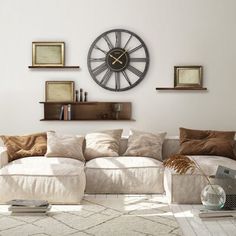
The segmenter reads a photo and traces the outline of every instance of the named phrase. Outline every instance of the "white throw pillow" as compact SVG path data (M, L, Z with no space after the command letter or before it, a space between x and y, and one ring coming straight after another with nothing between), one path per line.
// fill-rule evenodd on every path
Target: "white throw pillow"
M131 133L128 140L128 145L126 152L122 155L127 156L138 156L149 157L162 161L162 145L164 141L166 134L165 132L161 133L154 134L152 133L139 131L135 130L131 130Z
M119 156L118 151L119 153L119 148L121 136L123 130L121 129L117 129L115 130L109 130L103 131L87 134L85 138L86 140L85 158L87 161L98 157L108 157Z
M51 132L47 132L47 152L44 156L51 157L63 157L77 159L81 161L85 161L83 153L83 146L84 136L76 135L66 135L58 134L55 132L49 131Z

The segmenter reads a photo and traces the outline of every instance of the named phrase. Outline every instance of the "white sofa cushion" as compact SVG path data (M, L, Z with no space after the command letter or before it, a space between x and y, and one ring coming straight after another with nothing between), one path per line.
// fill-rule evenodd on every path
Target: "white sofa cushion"
M86 172L86 193L152 193L164 193L163 184L163 175L164 169L161 161L146 157L133 157L127 156L125 157L108 157L98 158L91 160L86 163L85 174Z
M164 183L166 194L170 202L174 203L191 204L197 204L201 203L200 196L201 191L207 183L205 178L199 170L192 174L188 173L183 175L177 174L173 169L166 168L164 174ZM219 165L225 166L236 170L236 161L225 157L219 156L207 156L188 156L192 159L198 163L202 170L206 175L215 175L217 169Z
M119 156L118 152L119 152L120 141L122 132L124 130L120 129L114 129L116 130L111 130L101 131L93 133L87 134L85 138L86 140L86 146L84 156L85 154L85 159L88 161L95 158L100 157L106 157L110 156L111 157L115 156Z
M162 146L166 133L158 133L154 134L152 133L135 130L132 129L128 141L128 146L126 152L122 155L127 156L133 156L150 157L161 161L162 159Z
M81 161L85 161L85 159L83 153L83 148L84 136L76 135L69 135L57 134L56 132L50 131L48 132L47 133L47 151L45 155L45 156L50 157L56 157L56 156L60 157L73 158Z
M30 199L36 199L47 200L53 203L79 203L83 196L85 185L84 163L75 159L63 158L48 158L41 156L43 157L29 157L16 160L12 162L0 169L0 202L3 203L15 198Z

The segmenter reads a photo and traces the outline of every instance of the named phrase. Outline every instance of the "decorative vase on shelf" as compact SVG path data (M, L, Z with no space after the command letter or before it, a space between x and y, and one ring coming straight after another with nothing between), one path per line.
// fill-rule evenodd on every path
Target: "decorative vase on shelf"
M226 195L224 189L219 185L214 184L210 184L206 186L205 186L201 193L201 199L202 203L207 209L212 210L219 210L223 208L226 200Z

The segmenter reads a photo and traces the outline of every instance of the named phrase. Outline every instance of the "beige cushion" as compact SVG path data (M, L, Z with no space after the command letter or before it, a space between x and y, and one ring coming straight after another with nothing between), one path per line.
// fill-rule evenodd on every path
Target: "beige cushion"
M28 199L36 199L47 200L52 203L79 203L83 196L85 187L85 182L84 163L78 160L67 158L56 157L52 158L42 157L26 157L12 162L0 169L0 204L15 198Z
M87 134L85 138L86 138L86 142L85 157L86 160L90 160L94 158L101 157L111 157L118 156L120 142L122 131L122 129L118 129L116 130L111 130L103 131Z
M131 134L129 137L128 143L128 147L125 153L124 152L124 156L142 156L154 158L158 160L162 160L162 146L166 133L153 134L151 133L134 130L131 130Z
M45 156L50 157L56 157L54 156L60 157L64 157L77 159L81 161L85 161L83 154L83 144L84 138L83 136L75 135L64 135L58 134L52 131L48 132L47 133L47 152Z
M9 160L9 162L20 158L32 156L41 156L45 155L47 146L47 137L46 133L36 133L34 134L27 135L21 136L8 136L2 135L1 138L3 141L7 149Z
M86 175L86 193L152 193L164 193L163 182L163 174L164 170L163 166L161 162L152 158L144 157L124 157L120 157L112 157L114 158L106 157L98 158L91 160L86 163L85 171Z

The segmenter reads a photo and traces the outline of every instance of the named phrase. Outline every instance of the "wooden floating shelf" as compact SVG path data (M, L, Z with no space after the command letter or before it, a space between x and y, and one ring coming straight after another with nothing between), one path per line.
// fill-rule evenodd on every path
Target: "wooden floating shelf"
M97 102L91 101L93 102L40 102L44 107L44 117L40 121L134 121L132 118L132 104L129 102ZM120 104L121 108L119 112L114 112L114 105ZM70 105L70 109L68 111L68 105Z
M28 66L28 68L33 69L78 69L81 67L79 66Z
M42 119L39 121L117 121L115 122L120 121L127 121L125 122L130 121L137 121L134 119L80 119L66 120L50 119Z
M80 105L94 105L98 103L100 103L95 101L91 102L73 102L67 101L69 102L38 102L41 104L62 104L60 105L68 104L72 104L77 105L75 104Z
M157 87L156 90L207 90L207 88L203 88L193 87Z

